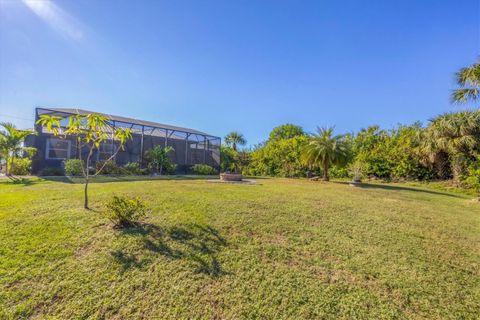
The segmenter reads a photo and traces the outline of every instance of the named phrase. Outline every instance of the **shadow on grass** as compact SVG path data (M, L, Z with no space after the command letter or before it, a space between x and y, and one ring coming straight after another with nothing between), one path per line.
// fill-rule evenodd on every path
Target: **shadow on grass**
M21 177L10 176L8 177L2 177L1 181L0 179L0 184L14 185L18 185L29 186L37 184L40 180L36 179L32 179Z
M206 274L213 277L217 277L226 274L217 258L218 253L227 245L226 240L220 235L218 231L210 226L202 226L194 224L175 226L164 229L158 226L151 224L145 224L119 230L122 236L133 236L138 238L141 244L141 251L136 255L126 253L120 250L112 251L111 254L114 259L121 267L123 272L131 268L136 268L141 269L152 261L148 258L137 258L137 256L143 256L160 255L172 260L184 260L193 266L195 272Z
M413 187L402 186L388 185L384 184L366 183L362 183L357 186L358 188L369 189L379 189L397 191L409 191L414 192L425 193L435 195L439 195L457 198L463 198L462 196L449 193L431 190L422 189ZM338 184L350 185L349 184L349 182L337 181L331 181Z
M133 175L102 175L91 178L90 183L104 183L117 182L140 181L173 180L204 180L218 178L218 175L177 175L157 176L141 175L137 176ZM84 183L84 179L81 177L57 176L41 176L40 179L48 181L52 181L73 184L80 184Z

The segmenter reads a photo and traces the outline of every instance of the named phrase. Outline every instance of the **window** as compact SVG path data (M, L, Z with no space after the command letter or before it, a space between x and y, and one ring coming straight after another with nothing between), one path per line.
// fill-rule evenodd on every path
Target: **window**
M70 158L70 141L68 140L64 140L52 138L48 139L47 138L46 153L46 159L66 159Z

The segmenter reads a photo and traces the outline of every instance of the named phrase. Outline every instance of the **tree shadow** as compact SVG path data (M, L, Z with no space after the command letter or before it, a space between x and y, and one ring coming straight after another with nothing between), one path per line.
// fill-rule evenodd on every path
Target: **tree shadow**
M170 175L162 176L140 175L100 175L95 177L91 177L90 183L107 183L118 182L141 181L156 181L187 180L206 180L220 177L217 175ZM80 184L84 183L84 178L80 176L76 176L72 177L68 176L42 176L38 178L45 180L65 183L72 184Z
M0 183L8 184L17 185L29 186L37 184L40 181L27 178L11 176L7 176L9 177L3 178L4 179L0 180Z
M395 191L407 191L423 193L435 195L439 195L457 198L464 198L460 195L457 195L445 192L436 191L417 188L413 187L403 186L399 186L380 184L362 183L355 187L366 189L379 189ZM339 184L349 185L349 182L337 181L332 182Z
M137 237L141 244L141 251L137 256L143 256L160 255L169 259L187 261L193 268L195 272L204 274L215 277L227 274L222 268L221 264L218 260L217 256L222 249L227 246L227 241L220 234L217 230L210 226L203 226L196 224L190 224L180 225L164 228L151 224L145 224L137 226L123 229L120 230L122 236L130 236ZM111 252L112 257L119 263L122 268L122 272L131 268L136 268L140 269L146 266L151 261L147 258L139 259L134 255L125 253L120 250Z
M115 261L121 266L122 272L122 273L133 267L140 269L146 266L147 262L147 260L143 259L142 260L138 259L135 255L127 253L122 252L124 251L118 250L116 250L111 252L111 254Z

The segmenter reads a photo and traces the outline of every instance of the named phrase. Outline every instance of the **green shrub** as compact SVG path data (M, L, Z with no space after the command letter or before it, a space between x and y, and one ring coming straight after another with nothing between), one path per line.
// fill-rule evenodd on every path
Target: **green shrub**
M473 164L469 166L467 175L462 176L462 181L465 187L470 188L474 190L478 193L480 193L480 165L476 164Z
M142 174L142 170L138 162L128 162L123 168L126 174L134 175L138 175Z
M333 165L329 170L329 174L331 178L348 178L350 175L349 171L347 167L342 167L335 165Z
M82 165L83 165L82 161L79 159L69 159L64 161L64 166L65 174L68 176L81 176L83 173Z
M110 220L117 226L121 227L135 225L145 216L147 211L146 207L142 201L138 198L130 198L123 196L114 196L112 200L106 205L109 210L107 215Z
M177 164L174 164L170 162L166 164L164 170L167 175L172 175L176 174L177 166Z
M201 175L214 175L216 172L216 170L212 167L208 165L204 164L197 164L192 167L192 171L196 174Z
M32 161L30 159L26 158L13 158L12 161L11 166L10 173L14 175L27 175L30 173Z
M118 166L115 162L110 160L111 161L100 161L96 162L95 166L97 171L105 164L101 172L101 174L106 174L104 175L111 174L126 174L126 170L120 166Z
M60 167L44 167L39 173L40 176L64 176L64 169Z

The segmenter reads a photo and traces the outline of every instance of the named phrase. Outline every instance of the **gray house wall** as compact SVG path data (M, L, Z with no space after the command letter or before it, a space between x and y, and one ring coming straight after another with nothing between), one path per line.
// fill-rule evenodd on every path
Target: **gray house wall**
M199 164L207 164L213 167L218 171L220 170L220 138L216 137L168 129L147 127L141 127L137 124L131 124L131 127L136 126L135 133L132 134L132 139L127 141L124 146L124 150L120 150L113 160L119 165L124 165L130 162L137 162L143 167L147 167L147 160L145 156L146 151L157 145L164 147L169 146L173 147L174 151L170 153L170 158L173 163L177 165L177 173L190 173L192 165ZM37 173L46 167L59 168L63 166L64 159L47 159L47 139L58 138L49 133L39 125L35 125L35 129L38 135L28 137L25 142L26 145L35 147L38 151L32 163L32 169L33 173ZM79 151L76 145L76 137L69 136L62 140L70 141L70 159L79 159ZM165 132L164 136L150 135L147 133L156 131ZM39 110L45 110L55 112L55 109L46 109L36 108L36 118L38 119ZM82 150L82 158L86 158L87 150ZM121 127L128 127L128 122L123 122ZM93 162L97 161L97 154L93 157ZM111 140L106 144L112 144ZM63 111L61 115L66 115Z

